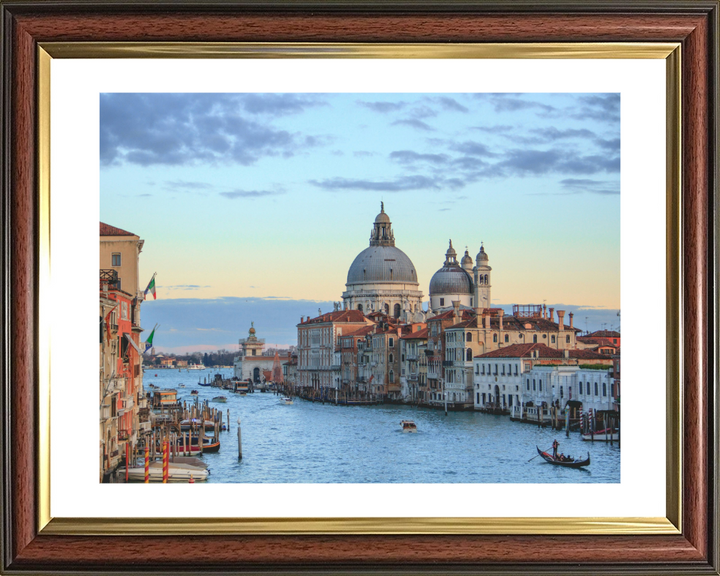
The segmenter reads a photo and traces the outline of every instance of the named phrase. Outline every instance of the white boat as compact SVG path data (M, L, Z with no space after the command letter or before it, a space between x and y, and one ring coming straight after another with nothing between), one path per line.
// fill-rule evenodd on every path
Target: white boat
M205 366L201 364L192 364L187 366L187 370L204 370L205 368Z
M168 468L168 482L179 483L177 482L188 483L192 477L193 481L198 482L206 481L209 474L208 470L185 464L179 464L171 463ZM148 474L150 482L163 482L163 470L161 462L152 462L149 467ZM145 471L144 466L137 466L129 469L128 473L129 481L138 482L144 482L145 476ZM125 467L118 468L118 474L122 479L125 475Z
M619 441L619 431L617 430L612 431L608 430L603 430L599 431L595 431L594 433L584 434L581 435L582 440L587 441L592 441L599 442L610 441L615 442Z
M408 420L403 420L402 422L401 420L402 431L404 432L415 433L417 432L417 428L416 424L412 421Z
M294 404L293 403L293 401L291 397L285 397L283 400L286 405Z

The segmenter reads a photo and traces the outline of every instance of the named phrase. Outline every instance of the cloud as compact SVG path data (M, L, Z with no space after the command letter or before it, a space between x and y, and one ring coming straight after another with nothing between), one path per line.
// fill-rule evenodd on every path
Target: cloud
M307 145L322 144L322 139L308 135L304 136L274 128L268 119L261 121L256 119L260 113L284 114L320 104L314 100L302 100L297 97L287 98L275 98L283 95L239 95L226 94L100 94L100 163L105 166L127 163L143 166L161 165L166 166L209 164L233 164L250 165L267 156L290 157ZM248 118L246 110L256 111ZM264 105L259 104L262 99L267 100Z
M609 93L607 94L583 95L578 98L580 105L580 110L572 114L573 118L582 120L585 119L590 119L606 123L614 124L620 121L620 93Z
M474 156L494 157L498 155L486 145L475 141L467 141L465 142L451 145L451 149L462 153L466 155Z
M397 178L395 180L377 181L339 177L331 178L319 181L311 179L310 183L319 188L330 191L351 190L398 192L413 190L432 189L442 189L442 179L418 175L411 175Z
M417 129L427 131L434 131L435 129L430 126L426 123L416 118L410 119L403 119L394 121L391 125L395 126L400 125L408 126Z
M584 155L568 150L546 150L516 149L508 152L504 159L492 167L506 175L526 176L531 175L537 176L552 173L561 173L573 175L588 175L602 172L609 173L619 172L620 166L620 158L596 155Z
M360 158L377 156L378 154L377 152L365 151L357 151L353 152L353 157L358 157Z
M588 179L566 179L559 181L563 188L574 194L585 193L604 195L619 195L620 191L619 182L611 182Z
M439 97L435 97L430 99L431 101L439 104L445 110L465 113L469 113L469 109L459 103L454 99L450 97L444 96Z
M175 190L179 189L190 190L206 190L211 189L215 186L205 182L195 182L179 180L174 181L167 181L164 186L166 189Z
M394 112L399 111L403 109L407 106L407 102L392 102L384 101L368 102L358 101L359 105L367 108L373 111L385 114L386 113Z
M578 138L591 139L595 139L596 137L595 133L587 129L567 129L561 130L555 127L545 127L547 128L532 129L531 132L537 134L541 141L548 141L553 142L564 139Z
M209 288L212 286L206 285L208 286L194 285L158 285L158 288L169 290L198 290L204 288Z
M284 191L256 190L247 191L243 190L234 190L236 191L224 192L220 192L219 195L229 199L248 198L256 198L268 196L279 195L284 194Z
M493 126L482 126L472 127L469 129L476 130L486 132L492 134L505 134L512 131L516 130L515 128L509 125L497 125Z
M239 101L246 111L253 114L264 114L279 115L294 114L302 112L309 108L321 106L328 106L328 103L316 96L311 95L293 94L245 94L238 95Z
M403 164L408 164L422 162L438 165L442 165L448 163L449 157L444 154L431 154L419 153L408 150L402 150L400 151L395 151L390 154L390 159Z
M522 110L536 110L546 114L553 113L557 111L556 107L532 100L526 100L524 94L515 94L505 93L501 94L495 93L488 93L486 94L474 94L475 98L489 103L493 108L496 113L511 112L516 112Z

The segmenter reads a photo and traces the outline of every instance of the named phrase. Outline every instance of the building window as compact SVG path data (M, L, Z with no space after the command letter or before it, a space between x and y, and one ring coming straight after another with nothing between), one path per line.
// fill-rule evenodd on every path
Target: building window
M472 342L472 333L467 333L466 336L466 341L468 342Z
M566 343L570 343L570 335L566 335Z
M121 254L119 253L113 253L112 256L112 266L117 267L121 266Z
M389 377L390 383L394 383L394 372L392 369L389 374Z
M529 391L530 389L530 379L527 379L526 389Z
M514 370L514 375L517 376L518 374L518 365L515 365Z
M481 367L481 374L484 375L485 373L485 367L484 363Z
M363 305L358 303L357 308L359 311L363 312Z
M589 396L591 393L591 386L590 382L587 382L586 385L586 394Z
M504 338L504 342L507 343L509 342L509 335L507 334L505 334Z
M391 354L389 356L389 361L391 364L394 360L394 356L395 355Z
M564 398L563 388L561 385L560 390L560 397L561 399Z
M551 338L551 343L555 343L556 342L556 338L555 335L552 335Z
M537 336L535 333L533 336L533 343L537 343Z
M505 376L505 365L503 364L502 366L501 375Z
M606 397L607 395L607 384L605 383L603 383L603 388L602 386L603 392L603 397Z
M498 334L494 334L493 337L493 342L496 343L497 343L498 340L497 335Z
M499 365L495 364L494 374L497 375L498 373L498 366Z
M390 337L389 340L389 347L394 347L394 338Z
M466 354L466 361L472 361L472 356L473 358L472 352L470 348L468 348Z
M598 396L598 385L597 381L594 385L594 388L595 396Z
M440 298L440 306L444 306L444 298Z
M401 314L401 308L400 304L395 304L394 307L394 316L395 318L399 318Z
M537 380L533 379L533 391L536 391L536 381Z
M538 381L538 391L542 392L542 381L540 378Z

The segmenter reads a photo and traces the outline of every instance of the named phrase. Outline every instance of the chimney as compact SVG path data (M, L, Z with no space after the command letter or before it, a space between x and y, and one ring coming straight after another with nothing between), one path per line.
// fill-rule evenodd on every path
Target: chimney
M542 318L545 319L547 318L547 308L545 304L543 304Z
M499 312L499 330L502 331L503 329L503 320L504 312L505 311L501 310Z
M559 310L557 311L558 317L558 322L559 330L562 331L564 330L564 319L565 311L563 310Z
M573 318L574 314L572 313L573 312L569 313L569 325L571 329L574 327L573 322Z
M460 301L452 301L453 311L452 319L453 321L453 325L457 324L459 320L459 311Z
M554 309L555 308L551 307L549 309L549 314L548 319L552 322L554 322Z

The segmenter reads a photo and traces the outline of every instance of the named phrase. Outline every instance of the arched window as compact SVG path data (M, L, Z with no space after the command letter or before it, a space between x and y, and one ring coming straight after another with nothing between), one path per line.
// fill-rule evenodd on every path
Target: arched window
M541 393L542 391L542 381L540 378L538 381L538 389Z
M473 356L472 353L472 351L469 347L466 352L466 361L472 361Z
M497 335L498 334L494 334L493 337L493 342L496 343L497 343L498 340Z
M566 343L570 343L570 335L566 335Z
M529 392L530 388L530 379L527 379L526 386L526 388Z
M536 381L537 380L533 379L533 391L536 391Z
M603 392L603 397L606 397L607 395L607 384L605 383L603 383L603 388L602 386Z
M384 309L385 314L389 315L389 304L385 303L383 306L383 311Z
M394 306L394 316L395 318L399 318L401 313L401 307L399 303L396 303Z
M597 381L594 385L594 392L595 396L598 396L598 385Z
M533 337L533 343L537 343L537 334L534 334Z
M481 286L484 282L483 277L481 274L479 277L479 284L481 284Z
M484 283L487 284L488 282L488 275L484 275Z
M586 394L589 396L591 393L591 386L590 382L587 382L586 385Z
M357 307L358 310L362 312L363 310L363 306L362 304L358 304Z
M394 371L390 369L389 378L390 383L394 383Z
M472 342L472 333L468 332L466 335L466 341L468 342Z

